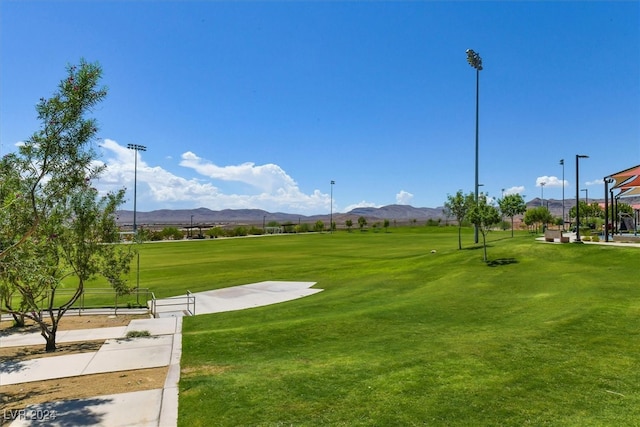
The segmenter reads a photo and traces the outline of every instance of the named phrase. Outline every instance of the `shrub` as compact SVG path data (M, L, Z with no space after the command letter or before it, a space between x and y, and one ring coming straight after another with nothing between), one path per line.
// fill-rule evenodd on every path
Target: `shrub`
M262 235L264 231L262 228L258 228L254 226L253 226L249 229L248 234L253 235Z
M431 218L427 220L426 225L427 226L431 227L435 226L439 226L441 222L441 220L440 218L436 219L438 220Z
M230 236L234 237L241 236L247 236L248 234L248 230L245 228L247 227L239 226L238 226L231 231Z
M151 335L149 331L148 330L138 331L134 331L136 330L132 331L129 331L126 336L128 338L146 337L150 337Z
M220 227L213 227L206 232L206 234L212 238L217 237L223 236L224 234L224 230Z

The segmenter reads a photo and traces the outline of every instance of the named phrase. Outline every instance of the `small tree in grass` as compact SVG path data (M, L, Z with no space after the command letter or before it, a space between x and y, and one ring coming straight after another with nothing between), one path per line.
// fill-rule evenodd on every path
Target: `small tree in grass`
M456 218L458 225L458 237L459 249L462 249L461 238L461 229L463 221L464 221L471 206L475 204L475 197L472 192L465 196L461 190L459 190L454 196L450 195L447 196L447 202L445 202L445 214L447 217L452 216Z
M358 222L360 230L363 231L364 228L367 224L367 220L362 216L361 215L358 219Z
M351 219L347 219L345 222L345 224L347 228L348 232L351 232L351 228L353 225L353 221Z
M497 208L488 203L486 195L480 194L478 198L478 202L470 208L467 214L469 221L473 224L477 226L482 235L483 243L483 261L487 263L486 237L488 233L494 225L499 223L501 221L500 214Z
M501 212L506 216L511 218L511 237L513 237L514 229L513 225L515 216L523 214L526 212L526 204L523 198L520 194L510 194L498 200L498 202Z
M526 225L535 225L535 231L538 232L539 230L539 226L548 224L553 222L553 217L547 208L541 206L539 207L531 208L527 210L523 219Z
M91 181L99 176L105 166L96 162L91 145L97 131L96 122L84 116L106 96L106 90L97 86L102 73L99 66L82 61L78 67L68 67L68 76L60 83L58 91L49 99L42 98L37 106L38 117L42 122L43 128L31 136L16 152L4 156L0 161L0 290L2 305L0 312L11 313L18 322L27 318L37 323L46 342L46 351L56 350L56 333L60 319L82 295L86 281L97 275L104 276L119 294L130 291L121 275L127 274L133 253L129 249L112 243L119 241L114 214L124 198L124 190L99 197L97 190L91 187ZM59 295L62 288L70 289L70 296Z

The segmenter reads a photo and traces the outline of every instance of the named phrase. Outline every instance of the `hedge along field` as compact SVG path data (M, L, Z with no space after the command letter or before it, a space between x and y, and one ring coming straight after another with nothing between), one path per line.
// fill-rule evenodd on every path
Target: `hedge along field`
M180 383L179 425L439 425L634 425L640 417L640 356L637 351L640 326L639 249L570 244L554 245L540 243L523 234L508 239L508 233L491 233L489 245L490 266L483 263L480 247L457 250L457 229L421 227L380 232L316 234L213 241L144 247L146 260L165 260L169 264L145 269L146 275L160 284L163 268L181 290L185 285L194 291L266 280L315 281L324 292L305 298L261 308L185 318L183 328L182 376ZM194 251L181 261L180 251ZM472 239L467 229L463 240ZM168 257L163 251L178 251Z

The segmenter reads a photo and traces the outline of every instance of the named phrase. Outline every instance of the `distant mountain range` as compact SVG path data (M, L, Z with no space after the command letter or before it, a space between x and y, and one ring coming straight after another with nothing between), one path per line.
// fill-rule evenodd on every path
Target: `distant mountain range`
M319 220L327 223L331 217L329 213L321 215L307 215L278 212L270 212L258 209L228 209L216 211L205 208L171 210L167 209L136 213L136 223L141 224L180 224L184 225L197 224L261 224L272 222L297 224L302 222L307 223L313 223ZM399 221L424 220L431 218L444 218L441 208L417 208L407 205L391 205L378 208L358 208L346 213L335 212L332 216L334 222L343 222L351 218L355 223L361 215L370 220L381 220L386 219ZM119 224L133 224L133 211L127 210L122 210L117 213Z
M331 217L330 213L310 216L278 212L274 213L259 209L228 209L216 211L201 207L196 209L169 210L165 209L146 212L136 212L136 223L141 224L173 225L232 224L249 224L260 225L275 221L279 223L313 223L319 220L328 223ZM346 213L332 213L333 221L340 224L349 219L357 223L357 219L361 216L370 221L380 221L385 219L398 222L426 221L430 219L445 219L444 207L430 208L418 208L408 205L393 204L377 208L371 207L356 208ZM526 203L528 208L546 205L553 216L562 216L562 200L536 198ZM118 224L125 225L133 223L133 211L121 209L118 213ZM575 199L565 199L564 208L566 216L575 203ZM624 203L635 204L640 203L640 197L624 198ZM602 204L605 199L590 199L589 203L597 202Z

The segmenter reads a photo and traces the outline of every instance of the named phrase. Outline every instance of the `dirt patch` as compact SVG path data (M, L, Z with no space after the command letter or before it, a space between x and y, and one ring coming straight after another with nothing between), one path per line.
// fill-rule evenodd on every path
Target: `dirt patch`
M27 406L33 404L99 396L104 395L163 388L169 367L156 368L125 371L33 382L4 386L0 386L0 406L7 411L23 409ZM57 351L46 353L44 337L41 345L21 347L0 347L0 360L22 361L30 359L98 351L104 342L103 340L57 344ZM115 316L105 315L103 316L64 316L59 323L59 331L122 326L128 325L131 320L150 318L145 315L121 315ZM39 332L39 327L29 320L25 328L13 328L13 321L1 321L0 326L0 342L2 337L12 333ZM0 416L0 426L10 421L4 420Z
M105 315L101 316L87 315L80 316L67 314L63 316L59 323L58 330L67 330L88 329L108 327L127 326L132 319L148 319L149 315ZM36 323L27 319L24 328L13 328L13 320L3 320L0 324L0 337L8 333L39 332L40 330Z
M63 343L57 344L57 349L53 352L46 352L43 338L43 344L38 346L16 347L0 347L0 363L6 360L17 361L23 361L32 359L64 355L69 354L76 354L88 352L97 352L103 344L105 340L101 340L81 342Z

